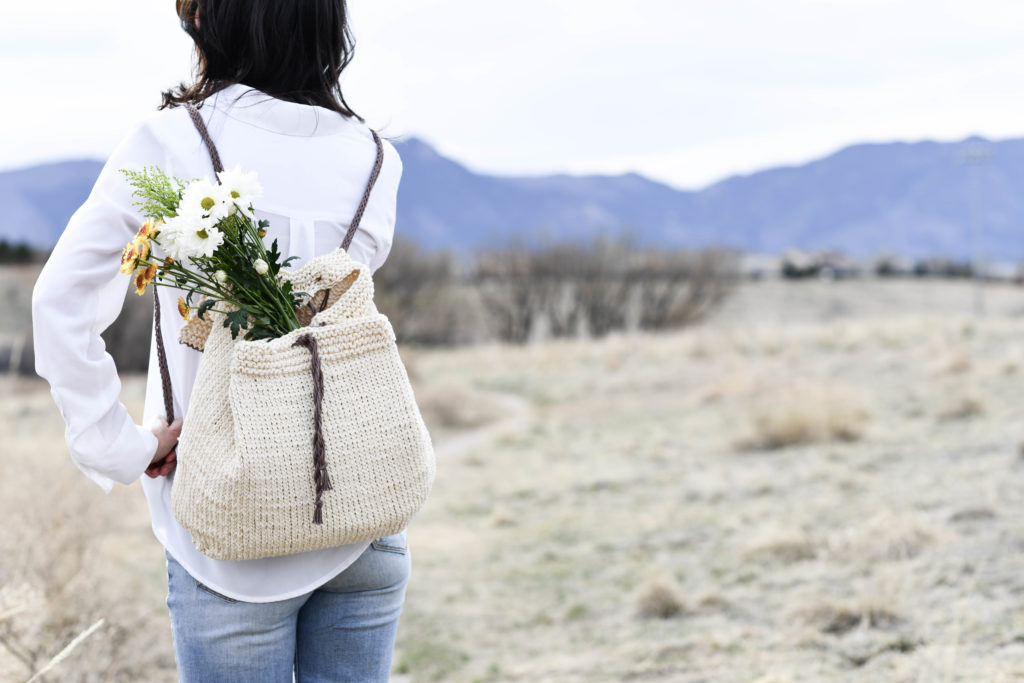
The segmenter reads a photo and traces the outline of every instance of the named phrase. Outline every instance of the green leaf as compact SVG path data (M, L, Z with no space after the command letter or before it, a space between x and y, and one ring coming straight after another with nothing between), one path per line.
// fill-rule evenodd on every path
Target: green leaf
M224 324L225 327L230 326L233 340L235 339L241 330L248 328L248 311L241 309L227 314Z
M280 262L281 255L278 248L278 242L276 238L272 244L270 249L267 254L267 261L269 266L274 267Z
M204 319L204 314L211 308L215 305L216 301L213 299L205 299L200 305L197 311L197 317L200 319Z
M278 336L274 331L265 327L254 327L251 331L246 334L245 339L251 341L266 339L272 339Z

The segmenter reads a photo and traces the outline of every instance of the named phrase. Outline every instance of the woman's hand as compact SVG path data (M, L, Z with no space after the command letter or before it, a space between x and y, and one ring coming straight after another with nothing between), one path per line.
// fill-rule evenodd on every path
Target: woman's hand
M169 475L174 469L176 465L176 446L181 432L183 421L178 417L169 426L163 418L154 421L150 428L153 433L158 439L158 446L150 465L146 470L146 474L152 478Z

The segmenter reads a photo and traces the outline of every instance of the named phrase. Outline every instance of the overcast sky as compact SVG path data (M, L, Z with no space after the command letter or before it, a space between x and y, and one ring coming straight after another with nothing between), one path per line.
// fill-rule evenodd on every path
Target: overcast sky
M635 171L679 187L700 187L730 174L809 160L854 142L960 138L977 133L992 137L1024 136L1024 4L998 0L632 0L522 0L512 3L471 0L349 0L358 53L343 82L349 103L389 136L419 136L474 170L504 174ZM159 91L191 73L191 42L176 23L173 0L50 1L6 3L0 34L0 169L71 157L104 158L123 135L159 103Z

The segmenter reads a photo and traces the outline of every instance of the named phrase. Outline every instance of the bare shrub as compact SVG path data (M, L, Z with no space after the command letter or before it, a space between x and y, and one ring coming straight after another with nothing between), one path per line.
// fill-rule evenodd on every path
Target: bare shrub
M35 374L35 366L31 316L31 294L40 270L39 266L6 266L0 273L0 284L7 304L0 313L0 373L11 373L26 376ZM121 372L143 372L147 369L150 349L149 343L153 312L153 301L151 293L140 297L129 289L129 278L124 278L125 297L122 310L117 318L102 335L108 352Z
M733 288L737 279L738 263L736 255L726 250L711 249L697 252L648 250L639 255L635 281L640 293L640 328L654 330L681 327L701 319L723 301Z
M460 284L460 265L456 255L447 251L426 252L414 241L397 236L386 261L374 274L375 300L379 311L389 317L399 342L412 342L429 345L469 343L478 340L481 315L477 299Z
M613 238L601 234L587 245L546 241L530 249L519 236L500 248L477 252L474 280L500 339L523 343L541 330L553 337L582 336L602 336L612 331L631 328L658 329L677 327L696 321L721 302L731 288L737 271L736 259L728 252L714 250L695 252L638 249L629 235Z
M133 289L128 289L126 281L126 297L122 310L115 321L102 335L108 352L113 358L117 367L120 372L147 372L150 353L150 340L154 311L153 294L148 292L140 297ZM176 340L168 337L164 339L166 344L177 344Z

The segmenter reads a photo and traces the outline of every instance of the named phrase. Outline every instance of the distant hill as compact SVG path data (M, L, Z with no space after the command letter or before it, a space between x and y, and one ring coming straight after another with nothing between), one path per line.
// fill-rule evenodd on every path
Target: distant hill
M700 191L681 191L638 175L505 177L478 174L439 154L425 142L414 138L397 144L405 169L399 196L397 232L428 246L468 250L519 233L528 237L540 229L566 239L586 239L598 231L616 232L629 227L642 245L666 247L720 245L773 254L790 247L809 249L835 248L858 256L889 252L909 256L937 255L963 258L971 256L971 170L962 160L966 144L926 142L855 145L820 160L799 166L778 168L726 179ZM72 161L0 173L0 194L5 210L0 219L0 239L43 247L53 245L74 209L83 202L102 165L93 161ZM979 214L983 228L977 247L990 257L1024 259L1024 139L988 143L974 138L993 153L985 163L975 168Z
M12 243L26 243L34 247L49 248L56 242L74 211L85 201L103 165L100 161L78 160L43 165L0 173L0 238Z

